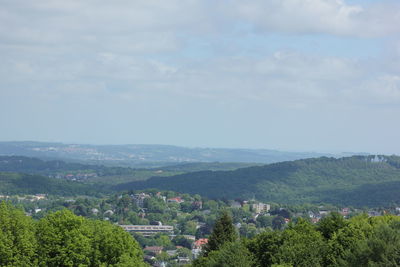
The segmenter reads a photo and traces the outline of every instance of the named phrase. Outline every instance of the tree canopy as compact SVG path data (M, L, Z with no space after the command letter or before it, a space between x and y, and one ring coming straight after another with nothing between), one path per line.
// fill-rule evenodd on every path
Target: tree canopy
M135 239L121 228L106 222L86 219L75 215L70 210L62 210L48 215L36 223L29 217L24 215L22 211L4 202L0 202L0 266L7 266L94 266L145 266L142 257L142 251Z

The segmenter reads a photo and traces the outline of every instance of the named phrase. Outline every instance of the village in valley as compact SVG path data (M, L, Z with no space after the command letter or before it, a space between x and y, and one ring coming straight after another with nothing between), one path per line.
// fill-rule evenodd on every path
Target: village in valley
M26 214L35 218L39 219L51 212L65 208L72 210L75 214L95 219L106 220L121 227L135 237L143 249L146 261L154 266L166 266L167 263L181 265L189 263L201 255L202 249L207 243L214 224L222 210L228 211L232 216L235 228L241 237L251 238L264 231L283 229L299 218L303 218L315 224L332 212L338 212L346 219L358 214L365 213L369 216L378 216L390 213L400 215L400 207L394 207L383 209L370 209L364 210L347 207L340 207L329 205L315 205L307 204L299 206L280 205L276 203L263 203L253 199L249 200L216 200L203 198L199 195L182 194L170 191L147 190L138 192L130 192L104 197L79 197L69 198L50 196L43 194L16 196L1 195L0 198L5 199L24 207Z

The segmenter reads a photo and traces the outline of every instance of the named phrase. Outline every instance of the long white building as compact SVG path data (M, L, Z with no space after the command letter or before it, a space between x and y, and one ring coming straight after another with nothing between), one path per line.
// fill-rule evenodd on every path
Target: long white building
M144 236L151 236L156 234L159 233L173 234L174 230L174 226L164 225L120 225L125 231L132 232L140 233Z

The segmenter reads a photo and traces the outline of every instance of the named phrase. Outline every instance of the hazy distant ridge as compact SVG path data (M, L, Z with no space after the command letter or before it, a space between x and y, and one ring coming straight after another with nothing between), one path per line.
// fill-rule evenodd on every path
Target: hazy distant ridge
M119 163L127 165L138 166L148 163L174 163L197 162L227 162L270 163L308 158L326 156L333 156L335 157L344 156L344 154L337 155L311 152L287 152L264 149L235 149L213 148L192 148L164 145L94 145L53 143L31 142L0 142L0 155L18 155L42 158L59 159L65 159L98 162Z

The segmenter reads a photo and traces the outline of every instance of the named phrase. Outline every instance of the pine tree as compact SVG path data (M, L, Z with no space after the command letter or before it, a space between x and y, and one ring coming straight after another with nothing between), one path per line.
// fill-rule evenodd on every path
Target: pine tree
M215 224L212 232L204 251L204 256L206 256L212 251L218 250L224 243L228 242L232 242L236 241L238 237L235 228L234 228L232 219L226 211L224 211L218 219Z

